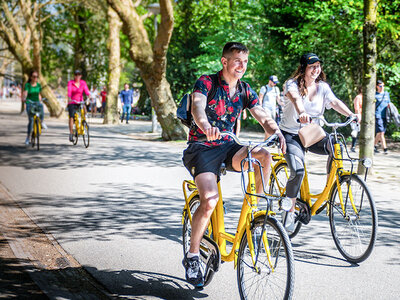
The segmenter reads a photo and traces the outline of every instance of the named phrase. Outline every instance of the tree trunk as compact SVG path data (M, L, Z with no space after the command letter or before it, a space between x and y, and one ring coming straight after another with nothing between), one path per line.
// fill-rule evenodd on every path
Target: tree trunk
M171 93L170 86L166 79L166 56L174 22L173 17L173 10L171 0L160 0L160 6L161 22L157 36L152 47L141 16L137 13L136 9L131 0L107 0L120 17L123 23L123 31L127 35L130 45L130 56L139 69L147 90L151 98L152 105L155 110L158 120L162 128L162 138L165 140L171 140L186 139L186 133L180 121L176 117L176 105Z
M376 30L377 0L364 0L364 15L363 38L363 48L364 52L363 57L363 65L364 69L363 76L363 94L362 117L360 136L360 158L368 158L373 159L374 138L375 130L375 100L376 78L376 60L377 56L376 47ZM363 174L365 169L360 160L358 168L358 173Z
M38 6L35 6L32 12L30 2L21 1L17 3L21 7L14 6L22 11L23 18L16 19L14 15L5 2L1 2L0 13L4 14L5 18L0 18L0 36L6 43L9 51L21 65L25 77L29 75L32 70L36 69L39 73L39 81L42 87L42 95L48 100L45 104L49 111L51 116L55 116L59 117L63 111L61 106L46 81L41 75L41 64L40 59L41 41L38 35L40 24L34 16L37 12ZM23 106L21 108L23 111Z
M109 35L107 44L109 52L109 69L108 73L109 79L107 87L107 97L106 108L104 118L104 124L117 124L119 120L118 113L118 92L120 73L120 40L119 36L120 30L122 25L118 16L118 15L110 5L108 8L107 16L109 25Z

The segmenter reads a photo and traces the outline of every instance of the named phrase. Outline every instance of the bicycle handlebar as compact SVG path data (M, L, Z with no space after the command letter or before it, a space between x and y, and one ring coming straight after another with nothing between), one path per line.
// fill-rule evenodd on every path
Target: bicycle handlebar
M242 146L248 147L257 146L255 147L259 146L262 147L267 146L267 147L272 145L275 144L279 143L279 139L277 135L275 134L274 134L269 137L264 141L258 142L251 141L245 142L240 140L234 133L225 131L226 132L221 132L221 137L228 136L229 136L238 144Z
M347 126L348 125L352 122L358 119L357 118L357 117L353 115L350 116L346 118L348 119L343 123L339 123L335 122L336 123L331 123L327 122L325 118L323 116L311 117L310 116L311 120L319 120L323 122L325 126L330 127L336 128L343 127ZM298 118L297 121L298 122L300 122Z
M325 126L330 127L338 128L340 127L344 127L348 125L352 122L358 119L357 118L357 117L353 115L352 115L347 118L347 119L344 123L340 123L334 122L336 123L330 123L326 121L324 117L312 117L314 118L322 121L325 125Z

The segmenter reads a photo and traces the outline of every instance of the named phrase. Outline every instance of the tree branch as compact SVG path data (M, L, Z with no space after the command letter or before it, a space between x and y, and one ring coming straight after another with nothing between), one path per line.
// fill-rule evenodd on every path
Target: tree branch
M141 4L142 0L137 0L133 5L135 8L139 6Z
M8 7L6 3L4 1L2 4L2 9L6 18L12 29L18 41L22 43L23 41L23 36L21 31L17 24L15 19L11 12L8 9ZM5 28L5 26L4 23L1 20L1 22Z
M168 48L169 43L172 35L174 20L173 13L173 9L172 5L171 0L160 0L160 4L161 22L159 30L155 41L153 50L154 54L154 64L162 67L158 69L164 70L166 67L166 56Z

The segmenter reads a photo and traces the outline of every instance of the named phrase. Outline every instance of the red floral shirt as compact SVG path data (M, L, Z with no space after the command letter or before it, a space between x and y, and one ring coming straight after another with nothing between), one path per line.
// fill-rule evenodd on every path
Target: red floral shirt
M226 131L232 132L234 128L237 119L240 115L243 109L244 101L240 96L240 81L238 81L237 90L231 99L229 95L229 86L222 76L222 71L218 71L217 75L219 83L214 97L208 102L205 110L209 123L214 127L218 127L221 132ZM207 75L202 75L196 82L193 92L202 94L207 97L209 92L211 91L212 83L211 77ZM257 94L248 84L244 82L246 94L249 100L247 109L250 109L259 104ZM198 142L205 139L205 134L197 125L193 125L190 130L189 135L189 142ZM213 146L218 146L225 142L233 140L227 136L222 139L210 142L206 141L202 142L204 145Z

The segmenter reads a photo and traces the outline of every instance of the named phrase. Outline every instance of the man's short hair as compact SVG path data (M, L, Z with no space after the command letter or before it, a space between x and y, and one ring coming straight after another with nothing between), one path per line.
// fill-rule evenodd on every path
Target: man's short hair
M222 56L225 57L231 54L236 51L236 52L240 52L247 53L249 52L248 48L243 44L238 42L230 42L226 43L223 49Z

